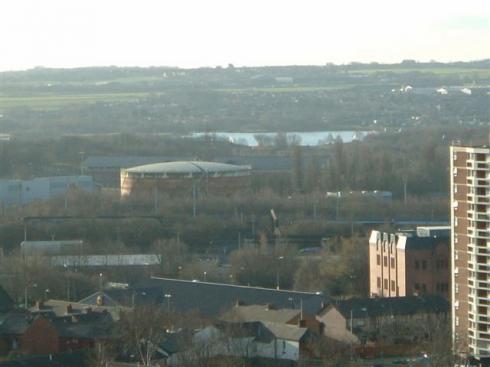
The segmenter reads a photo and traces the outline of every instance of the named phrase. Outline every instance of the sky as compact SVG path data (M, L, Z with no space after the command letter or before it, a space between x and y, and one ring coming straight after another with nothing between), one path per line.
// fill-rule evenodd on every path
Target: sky
M338 63L359 62L399 62L404 59L451 61L479 60L490 57L490 0L227 0L0 0L0 70L20 70L37 66L52 67L74 67L111 65L126 66L175 66L187 68L233 64L239 66L284 65L322 65L328 62Z

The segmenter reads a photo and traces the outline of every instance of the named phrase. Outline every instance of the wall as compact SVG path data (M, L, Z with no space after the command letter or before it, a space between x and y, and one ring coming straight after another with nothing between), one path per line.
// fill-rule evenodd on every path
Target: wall
M37 354L41 355L52 354L60 352L59 337L57 330L49 321L42 317L38 317L25 332L21 338L21 347L22 351L28 354Z

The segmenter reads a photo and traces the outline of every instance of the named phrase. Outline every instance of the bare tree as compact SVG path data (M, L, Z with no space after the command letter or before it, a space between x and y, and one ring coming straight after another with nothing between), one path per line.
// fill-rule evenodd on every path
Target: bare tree
M129 311L122 313L118 328L121 338L121 345L126 351L135 353L138 357L139 362L144 366L151 366L155 358L158 348L167 336L167 330L173 327L174 317L160 308L144 306L145 307L137 307Z

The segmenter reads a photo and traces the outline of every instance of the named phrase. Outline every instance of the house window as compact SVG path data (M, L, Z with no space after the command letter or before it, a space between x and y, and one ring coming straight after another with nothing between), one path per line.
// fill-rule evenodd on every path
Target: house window
M395 281L392 280L391 283L391 291L393 291L394 292L396 288Z
M377 285L378 289L381 288L381 278L379 277L377 277Z
M415 263L415 269L419 269L420 268L420 264L418 260L416 260Z
M384 279L384 289L386 289L387 291L388 287L388 279Z
M380 255L377 255L377 265L380 265Z
M391 264L391 268L394 269L395 267L395 259L393 258L390 259Z
M383 261L384 266L387 267L388 266L387 257L388 256L384 256Z
M286 342L284 339L282 342L283 349L282 353L285 354L286 352Z

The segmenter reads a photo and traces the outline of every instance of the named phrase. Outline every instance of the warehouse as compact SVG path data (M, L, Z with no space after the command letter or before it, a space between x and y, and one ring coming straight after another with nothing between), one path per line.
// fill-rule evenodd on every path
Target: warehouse
M248 188L250 184L251 166L241 166L214 162L192 161L177 161L161 163L151 164L121 170L121 196L127 196L135 194L152 195L156 193L162 193L173 194L178 193L183 194L208 193L231 194Z

